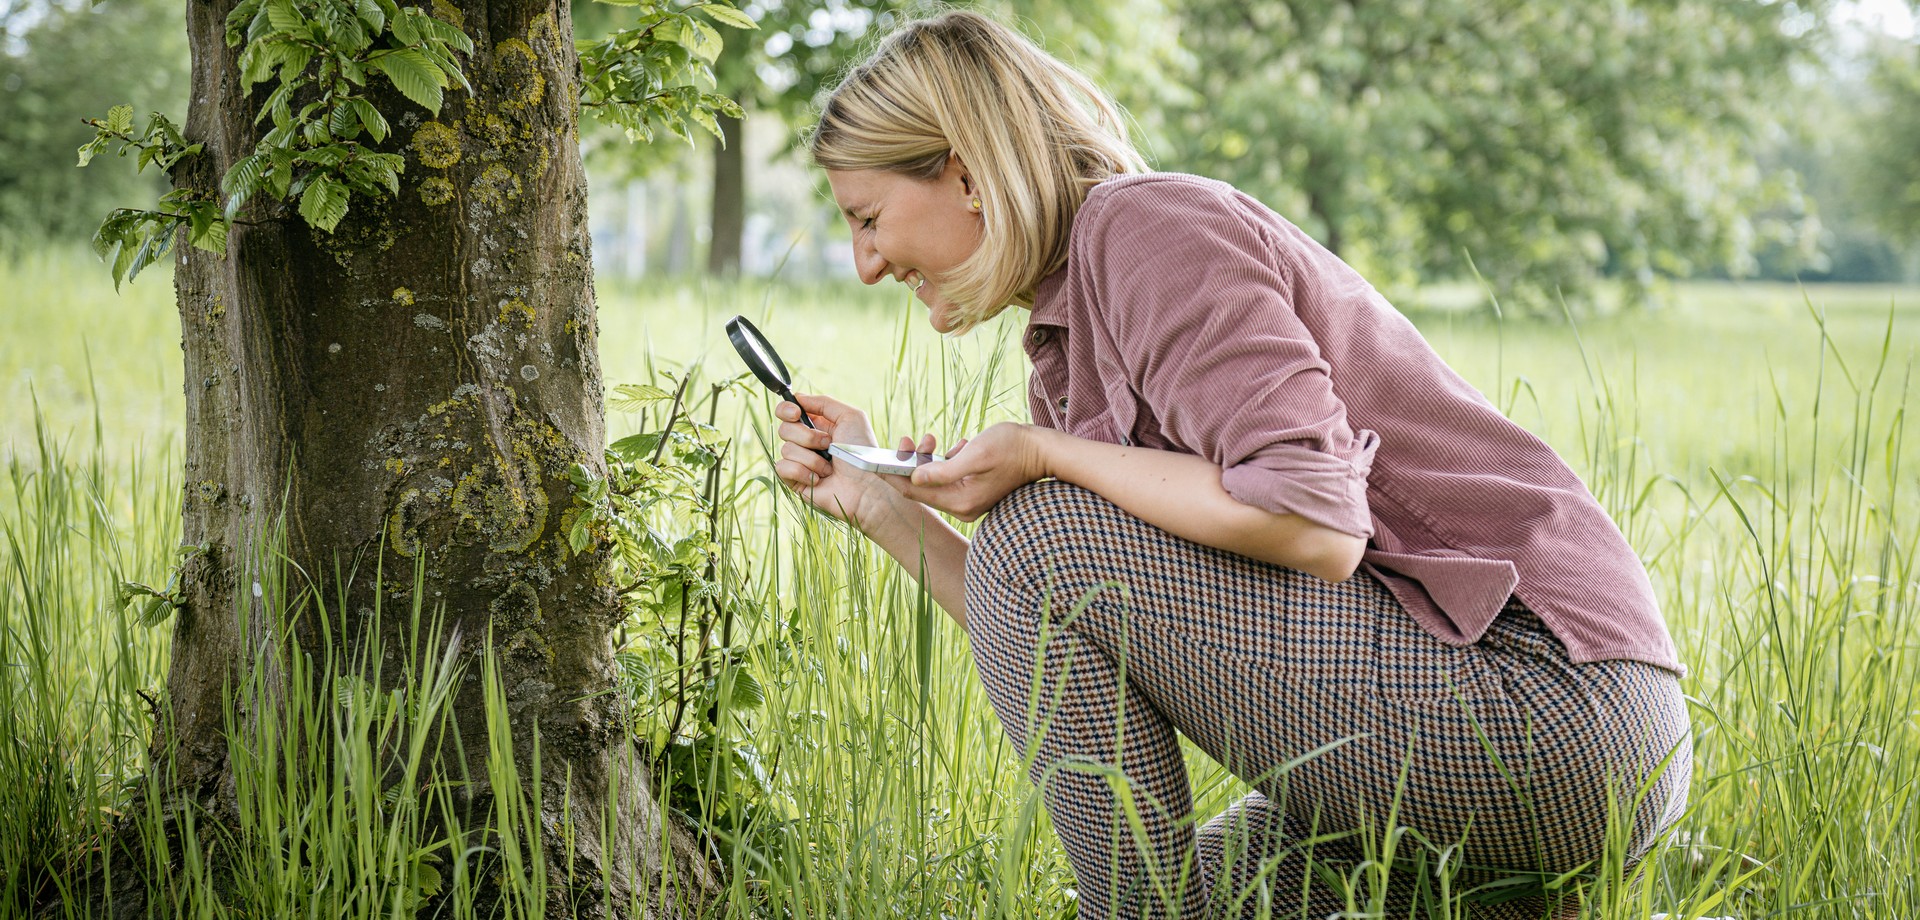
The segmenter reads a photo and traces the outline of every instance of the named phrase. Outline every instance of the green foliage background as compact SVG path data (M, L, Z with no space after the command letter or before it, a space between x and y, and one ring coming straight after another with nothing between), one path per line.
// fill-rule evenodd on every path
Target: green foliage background
M978 0L976 5L1022 28L1102 82L1128 109L1159 166L1229 179L1297 221L1389 291L1481 273L1510 304L1557 313L1560 294L1580 304L1597 276L1625 281L1628 302L1644 300L1664 279L1697 276L1892 281L1920 277L1920 115L1920 42L1888 38L1863 43L1827 22L1837 3L1764 4L1715 0L1614 4L1412 0L1239 2L1235 0ZM78 119L130 102L140 122L150 110L180 115L186 53L177 10L158 0L108 0L93 8L66 0L25 0L0 11L0 246L85 237L114 205L152 206L159 179L116 169L71 170L72 150L90 136ZM892 21L931 7L888 0L758 0L741 8L762 27L685 45L710 61L711 80L693 88L681 126L695 126L728 95L797 138L819 93ZM587 135L596 180L614 183L705 157L703 132L682 133L696 145L609 143L604 130ZM602 44L636 28L633 8L582 1L576 11L580 37ZM317 175L309 211L337 214L343 186L379 187L384 179ZM619 127L645 126L643 111L590 102Z
M184 114L187 88L187 44L182 7L167 0L107 0L95 6L81 0L0 3L0 248L18 251L48 240L85 240L111 208L123 206L149 207L164 189L165 177L151 171L137 176L132 168L99 168L84 172L75 169L75 150L95 134L81 119L103 115L113 105L137 103L140 117L153 110Z

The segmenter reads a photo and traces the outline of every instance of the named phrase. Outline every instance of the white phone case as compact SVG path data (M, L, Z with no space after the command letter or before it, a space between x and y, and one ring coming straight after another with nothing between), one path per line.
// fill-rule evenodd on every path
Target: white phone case
M915 467L945 460L941 455L907 452L894 449L837 443L832 443L829 449L830 455L859 469L890 475L910 475Z

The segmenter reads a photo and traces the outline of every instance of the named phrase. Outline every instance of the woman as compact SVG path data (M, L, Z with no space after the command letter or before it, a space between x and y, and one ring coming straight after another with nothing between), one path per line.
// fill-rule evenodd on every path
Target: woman
M1349 906L1336 876L1383 852L1386 815L1419 834L1397 839L1388 907L1406 905L1446 851L1452 891L1520 875L1551 879L1599 860L1612 822L1635 857L1684 809L1691 756L1676 657L1642 565L1601 508L1550 447L1507 420L1449 368L1361 277L1278 215L1218 181L1146 170L1110 102L1085 79L1001 25L956 11L903 26L831 94L809 144L850 227L861 280L907 283L941 332L965 332L1011 304L1026 306L1032 424L996 424L909 478L868 474L815 454L831 441L875 443L864 412L819 394L779 403L780 477L823 512L852 523L910 570L969 634L984 685L1014 744L1026 753L1077 879L1081 916L1226 916L1268 905L1274 916L1322 916ZM1258 790L1197 828L1175 733L1183 733ZM1477 909L1474 916L1539 916L1555 907L1538 896ZM981 522L970 543L932 511ZM932 435L900 446L936 451Z

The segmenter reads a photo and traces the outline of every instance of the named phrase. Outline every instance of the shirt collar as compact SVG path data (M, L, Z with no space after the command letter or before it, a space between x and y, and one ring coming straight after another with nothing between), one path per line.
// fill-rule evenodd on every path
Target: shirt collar
M1029 325L1067 326L1067 306L1061 292L1067 280L1067 264L1063 264L1036 284L1034 302L1030 312Z

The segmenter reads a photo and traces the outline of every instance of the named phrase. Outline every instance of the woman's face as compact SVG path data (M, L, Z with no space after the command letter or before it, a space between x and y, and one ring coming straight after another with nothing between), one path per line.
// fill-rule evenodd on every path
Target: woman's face
M928 181L881 169L826 170L834 198L851 229L854 259L861 281L871 285L888 277L919 288L914 294L930 310L930 323L941 332L949 331L953 304L942 293L947 274L973 254L982 242L983 225L980 212L969 207L975 188L957 156L950 156L940 177Z

